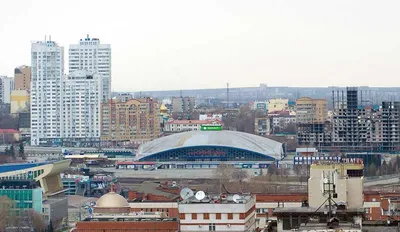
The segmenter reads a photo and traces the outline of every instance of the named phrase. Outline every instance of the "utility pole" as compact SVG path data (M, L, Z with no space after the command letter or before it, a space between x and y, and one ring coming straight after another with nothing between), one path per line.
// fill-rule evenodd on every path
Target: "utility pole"
M227 107L229 110L229 83L227 83Z

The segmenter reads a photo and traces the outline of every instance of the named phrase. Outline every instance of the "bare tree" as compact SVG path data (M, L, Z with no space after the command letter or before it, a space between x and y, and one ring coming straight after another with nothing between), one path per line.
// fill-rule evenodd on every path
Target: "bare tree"
M218 188L220 193L225 192L227 191L224 189L232 177L233 173L234 173L235 169L233 165L224 163L220 163L216 169L214 170L214 174L215 178L218 182Z
M33 210L29 210L17 209L14 201L4 196L0 196L0 231L6 231L10 230L15 231L23 231L20 229L27 228L32 229L36 232L44 232L46 228L46 224L42 215L37 212Z
M269 176L273 176L277 175L279 171L277 167L273 164L271 164L268 168L268 174Z
M302 183L306 181L307 181L307 167L308 169L307 165L295 165L293 169L295 174L297 177L299 182Z
M15 204L12 200L5 196L0 196L0 231L5 231L10 222L14 221L16 215L12 214L16 211L11 210L15 208Z
M240 188L242 193L244 189L244 185L243 184L245 180L246 179L248 178L248 174L245 170L239 169L235 169L232 174L232 179L233 179L239 182Z

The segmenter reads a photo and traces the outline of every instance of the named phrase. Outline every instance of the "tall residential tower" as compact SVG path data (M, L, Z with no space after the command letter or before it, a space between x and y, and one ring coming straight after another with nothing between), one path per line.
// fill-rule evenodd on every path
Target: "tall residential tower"
M39 145L42 138L43 139L47 140L49 139L60 138L61 108L61 83L64 70L64 48L53 41L48 40L44 41L34 42L31 45L31 112L31 145Z
M102 97L102 101L105 102L111 98L111 48L110 44L101 44L99 39L95 38L91 38L87 37L88 38L80 39L79 44L74 44L70 45L69 52L69 74L79 70L84 70L97 73L102 76L102 91L103 95Z
M70 145L76 144L85 145L90 145L100 140L100 113L102 94L101 90L102 88L101 77L97 74L82 70L75 72L68 76L64 76L62 84L62 99L61 134L61 138L64 140L63 143L71 142Z

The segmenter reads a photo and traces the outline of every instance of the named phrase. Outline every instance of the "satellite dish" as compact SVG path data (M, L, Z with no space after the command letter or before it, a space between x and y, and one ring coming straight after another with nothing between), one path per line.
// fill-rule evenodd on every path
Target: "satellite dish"
M203 200L204 199L206 195L204 191L197 191L195 196L197 200Z
M329 181L327 178L324 178L323 181L326 185Z
M181 198L184 199L184 200L189 198L193 196L194 194L192 190L190 188L186 187L182 189L180 193Z
M236 203L238 203L239 199L241 199L241 196L237 194L235 194L234 196L233 194L232 200Z

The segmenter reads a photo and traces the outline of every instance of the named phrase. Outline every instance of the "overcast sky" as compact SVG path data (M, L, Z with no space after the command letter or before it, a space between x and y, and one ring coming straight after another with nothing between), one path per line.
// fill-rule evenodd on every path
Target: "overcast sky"
M126 91L225 87L227 81L232 87L257 86L262 82L272 86L317 86L342 85L400 86L400 0L337 0L333 1L313 0L169 0L132 0L128 1L116 0L68 0L63 1L41 0L0 1L0 75L12 76L15 67L24 64L30 65L30 40L43 40L45 35L51 34L52 39L66 48L65 65L67 69L67 53L69 44L77 43L88 34L112 45L112 87L114 91Z

